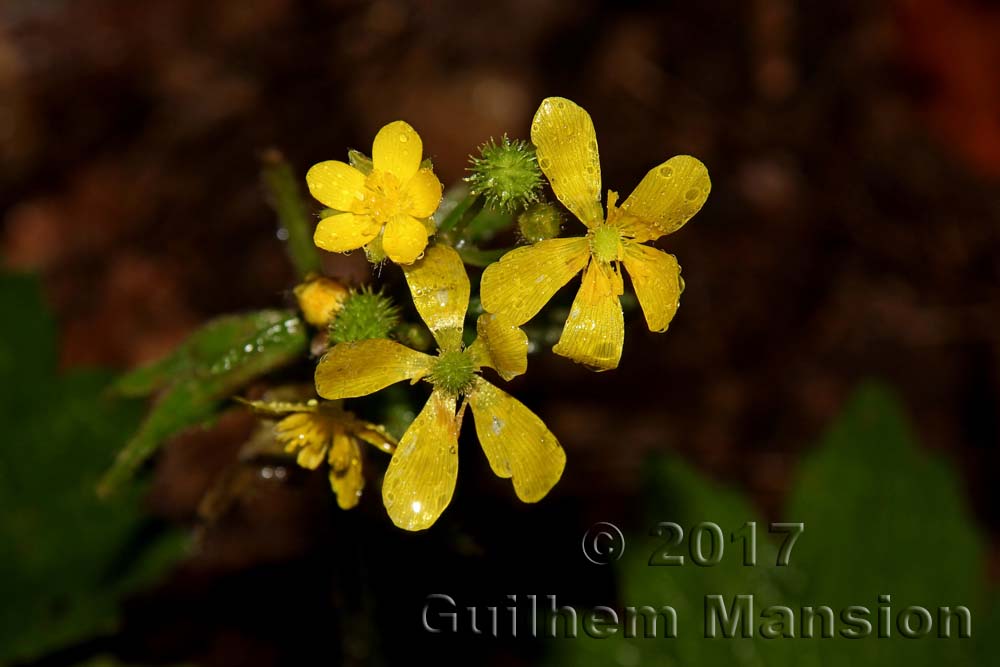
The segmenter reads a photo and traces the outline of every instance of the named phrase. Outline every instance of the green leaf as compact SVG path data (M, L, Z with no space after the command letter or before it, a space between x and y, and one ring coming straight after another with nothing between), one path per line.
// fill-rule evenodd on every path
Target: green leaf
M221 403L253 379L297 360L305 354L308 344L305 326L293 311L267 310L243 315L226 316L210 323L196 333L168 358L149 367L126 376L118 385L118 390L133 393L174 380L156 402L137 432L120 452L98 486L101 496L110 494L147 460L166 439L193 425L206 421L218 411Z
M141 489L135 487L109 504L99 501L92 490L104 464L138 421L140 406L133 402L111 401L102 395L112 379L109 373L93 371L56 374L54 327L43 306L35 279L0 275L0 309L14 314L0 331L0 358L5 380L0 386L0 419L5 433L0 450L0 536L0 663L31 659L54 649L116 628L119 597L154 580L181 553L179 536L152 523L140 512Z
M806 456L781 521L804 523L805 529L792 550L788 567L777 567L775 545L768 538L768 526L737 493L704 480L697 472L673 460L654 461L649 468L653 485L647 496L646 528L664 520L677 522L686 530L684 543L669 553L686 556L684 566L649 566L648 558L664 548L665 539L651 540L641 532L626 536L627 548L617 570L621 581L619 606L671 604L679 614L677 639L594 639L558 640L552 643L551 665L653 664L802 666L980 665L996 662L992 642L1000 622L995 596L991 612L984 579L983 544L966 505L960 481L949 463L918 448L898 401L883 386L868 384L859 389L818 449ZM714 567L698 567L690 562L690 527L701 520L717 523L728 536L748 519L758 521L758 565L743 566L738 543L727 540L722 561ZM754 595L753 638L704 638L705 595L720 594L728 607L737 595ZM761 612L771 604L792 608L795 621L795 639L768 639L760 635ZM836 614L834 638L810 638L801 638L802 606L830 606ZM898 614L912 604L930 610L935 626L932 635L921 639L902 638L895 625ZM973 639L959 639L955 619L951 639L937 638L938 607L968 606L972 619ZM852 604L869 608L873 632L869 637L848 640L838 633L846 626L838 614ZM891 607L891 637L878 637L879 607ZM880 604L879 594L889 594L892 603Z
M807 532L796 547L795 560L811 576L802 583L801 598L834 606L861 605L877 610L879 594L890 595L894 626L896 613L912 604L930 609L937 625L937 607L963 605L971 610L973 620L986 617L982 597L984 565L982 542L966 504L960 481L949 462L918 448L899 402L885 387L869 383L860 388L818 449L804 460L787 515L807 524ZM890 638L833 641L824 652L823 664L840 665L850 661L856 665L899 664L928 665L952 662L971 646L959 639L905 640L892 626Z

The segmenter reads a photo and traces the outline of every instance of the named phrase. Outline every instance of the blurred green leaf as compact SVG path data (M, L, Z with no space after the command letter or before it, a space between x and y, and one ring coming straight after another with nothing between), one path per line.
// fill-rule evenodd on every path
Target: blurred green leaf
M293 311L267 310L243 315L225 316L209 323L193 335L166 359L129 374L120 380L116 386L122 393L137 394L168 384L135 434L118 454L113 465L101 480L99 489L102 496L111 493L154 453L162 442L186 428L206 421L218 411L222 402L254 378L293 362L306 354L308 342L305 326Z
M100 502L93 491L97 478L116 447L136 425L141 410L139 405L101 398L112 377L107 372L77 371L60 375L55 370L54 327L43 306L35 279L0 275L0 308L11 315L0 330L0 363L5 381L0 386L0 415L5 433L0 452L0 571L0 665L14 659L26 660L54 649L115 628L118 598L156 578L181 552L179 538L145 519L141 512L141 489L134 488L111 503Z
M960 481L948 463L917 448L900 405L888 390L872 383L859 389L820 447L805 458L783 521L805 523L805 530L792 549L789 567L775 566L776 549L763 522L739 494L704 480L697 472L674 460L655 461L650 467L653 484L648 494L648 528L665 519L682 525L686 539L669 553L685 555L684 566L649 566L648 558L662 549L666 540L638 534L626 537L627 548L619 566L621 600L617 605L672 605L678 613L677 639L598 639L554 640L551 664L580 666L613 664L781 665L979 665L994 662L995 647L986 648L1000 622L996 604L989 615L984 577L983 546L964 501ZM870 608L873 634L861 639L799 637L802 606L831 606L836 613L852 604ZM705 595L720 594L728 606L736 595L754 595L753 637L705 639ZM715 522L726 532L725 552L718 566L700 568L690 561L690 527L701 521ZM962 606L971 609L973 639L937 639L937 606ZM761 610L770 605L790 606L794 614L796 639L767 639L758 634ZM935 633L922 639L904 639L895 628L896 615L911 604L931 610ZM739 542L730 541L731 533L748 520L757 520L758 565L744 566ZM891 606L891 637L877 637L879 606ZM879 605L878 594L891 595L891 604ZM837 617L836 630L846 626Z
M279 151L273 149L265 152L262 159L262 177L269 201L278 216L280 227L283 231L286 250L300 279L320 270L321 263L319 251L313 242L314 221L308 216L301 191L299 178Z

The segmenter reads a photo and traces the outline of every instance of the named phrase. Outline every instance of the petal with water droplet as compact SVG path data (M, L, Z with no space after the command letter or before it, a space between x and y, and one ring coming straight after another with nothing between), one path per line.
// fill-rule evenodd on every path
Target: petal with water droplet
M380 225L367 216L350 213L341 213L322 219L314 232L314 242L317 247L332 252L346 252L360 248L375 238L380 230Z
M682 155L672 158L650 170L620 208L627 213L622 222L629 227L627 231L639 241L651 240L678 230L700 210L709 195L711 184L706 167L694 157Z
M460 348L463 327L470 296L470 284L464 264L456 251L448 246L436 245L429 248L422 259L403 269L416 308L442 349L451 350Z
M404 187L410 201L410 207L406 212L417 218L426 218L435 212L442 198L442 185L440 181L431 169L424 168L419 170L413 178Z
M353 206L359 201L362 196L365 183L365 177L360 171L341 161L323 161L310 168L306 175L307 186L312 196L324 205L339 211L351 211Z
M534 117L531 129L531 140L536 146L539 165L547 177L557 198L587 226L592 227L602 222L604 217L600 201L601 174L595 129L591 118L583 108L564 98L552 97L543 100Z
M372 157L374 169L389 172L398 178L401 183L407 183L419 170L422 157L422 142L420 137L414 129L407 123L403 121L395 121L384 126L377 134L373 143Z
M416 381L427 373L433 360L431 356L386 339L371 339L354 342L337 344L322 357L316 368L315 375L316 390L319 395L330 400L358 397L373 393L392 384L406 380Z
M387 512L396 526L413 531L426 529L434 523L450 502L456 482L458 465L457 454L458 428L456 416L456 400L435 389L425 406L403 436L385 474L383 485L383 499Z
M517 496L524 502L536 502L542 499L561 477L566 461L565 453L555 436L550 432L541 419L516 399L479 377L469 397L469 404L473 413L477 435L492 469L498 476L512 479Z
M394 262L398 264L410 264L417 260L425 250L428 240L428 231L425 225L408 214L397 214L386 224L383 236L383 248L387 256Z
M616 368L619 362L624 342L624 324L620 298L622 292L620 278L609 265L593 261L585 273L559 341L553 348L553 352L599 371Z
M628 272L648 326L651 331L658 332L666 331L678 308L681 291L680 267L675 257L658 249L635 243L631 243L626 246L623 259L625 267Z
M481 296L483 308L488 312L500 314L510 319L512 323L520 325L534 317L559 289L584 268L590 256L589 244L585 237L551 239L513 250L485 269L481 281Z

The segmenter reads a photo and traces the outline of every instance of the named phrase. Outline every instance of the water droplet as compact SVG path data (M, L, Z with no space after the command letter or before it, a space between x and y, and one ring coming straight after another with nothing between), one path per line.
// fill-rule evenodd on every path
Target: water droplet
M659 174L664 178L671 178L673 175L673 167L664 165L659 170Z
M455 446L453 445L449 447L449 454L454 455L455 455L457 450Z
M539 164L542 169L546 169L550 166L550 162L548 159L544 158L540 160Z
M686 192L685 197L688 201L692 201L696 199L699 195L699 191L695 188L691 188Z
M423 507L421 502L419 501L413 501L411 505L411 508L414 513L420 513L422 508Z
M565 107L565 102L561 101L557 102L557 108L562 109L566 108Z
M399 139L401 143L405 143L408 142L409 138L407 134L403 133L399 134Z

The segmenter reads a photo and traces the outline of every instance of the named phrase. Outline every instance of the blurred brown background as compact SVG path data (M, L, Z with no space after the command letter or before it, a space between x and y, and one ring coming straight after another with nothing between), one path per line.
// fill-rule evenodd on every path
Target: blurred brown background
M317 160L342 159L348 146L366 151L381 124L402 117L418 129L444 183L461 178L468 153L489 136L527 136L531 115L545 95L569 96L593 114L600 146L605 186L626 195L649 167L676 153L696 154L709 168L714 189L704 210L682 231L659 244L679 257L687 284L681 310L667 335L652 335L635 321L618 372L594 375L545 353L535 360L534 375L514 385L565 443L570 461L549 512L572 506L584 522L632 496L642 456L653 449L671 449L751 493L765 511L776 512L800 451L811 445L859 378L881 376L901 391L927 446L945 452L963 470L978 518L996 539L1000 517L994 485L1000 422L1000 7L982 0L616 2L500 0L489 2L337 2L277 0L7 0L0 11L0 246L6 267L41 272L61 326L63 366L100 364L123 368L158 356L210 315L281 302L293 278L258 183L258 155L270 146L281 149L301 173ZM232 568L308 552L328 516L295 496L269 491L244 523L218 533L213 567ZM211 434L196 434L173 445L161 463L154 503L165 516L190 520L197 500L251 426L234 413ZM204 639L206 656L255 651L245 629ZM366 510L381 520L374 495Z

